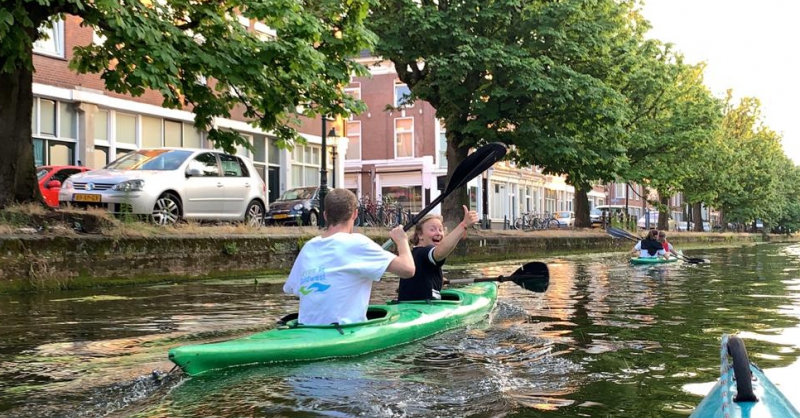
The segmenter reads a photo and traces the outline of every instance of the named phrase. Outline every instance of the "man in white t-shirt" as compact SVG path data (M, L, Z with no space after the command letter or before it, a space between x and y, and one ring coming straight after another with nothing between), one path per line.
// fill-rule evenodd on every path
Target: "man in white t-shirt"
M403 278L412 277L416 271L406 234L402 226L396 227L389 233L397 248L398 254L390 253L366 236L353 232L354 224L358 211L356 195L346 189L333 189L326 195L323 215L328 226L323 234L308 241L301 249L283 289L285 293L297 295L300 299L298 323L309 325L345 324L365 321L373 281L379 281L383 274L388 271Z

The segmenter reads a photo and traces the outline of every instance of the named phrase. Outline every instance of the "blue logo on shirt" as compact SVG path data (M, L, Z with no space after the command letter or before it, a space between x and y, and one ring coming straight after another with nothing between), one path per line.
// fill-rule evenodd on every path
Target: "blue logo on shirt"
M321 292L323 292L330 288L330 285L319 283L318 282L310 285L306 287L307 286L301 286L299 290L303 295L307 295L316 291Z

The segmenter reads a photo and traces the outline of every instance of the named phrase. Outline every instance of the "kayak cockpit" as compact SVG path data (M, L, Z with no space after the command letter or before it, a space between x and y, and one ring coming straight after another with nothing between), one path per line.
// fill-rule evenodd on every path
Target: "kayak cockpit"
M369 324L376 324L387 321L389 317L389 312L385 307L379 306L369 306L366 313L367 321L347 324L306 325L298 323L298 313L292 313L280 318L277 322L277 329L296 328L311 328L320 329L329 328L333 329L346 328L354 326L361 326Z

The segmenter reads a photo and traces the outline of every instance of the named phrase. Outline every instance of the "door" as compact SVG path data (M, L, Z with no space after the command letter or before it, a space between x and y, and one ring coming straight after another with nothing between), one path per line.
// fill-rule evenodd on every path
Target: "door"
M47 204L53 207L58 207L58 196L61 186L57 187L47 187L53 181L59 181L63 185L67 178L68 178L74 174L76 174L87 170L76 168L64 168L60 169L56 168L49 176L49 178L45 178L40 188L44 199Z
M223 207L226 218L234 219L243 218L246 207L250 200L254 189L258 187L257 181L252 176L258 177L257 173L250 173L249 169L241 158L227 154L218 154L222 170L221 180L223 184L225 199Z
M185 183L183 201L184 216L195 218L218 219L222 217L224 212L225 190L220 174L219 164L216 153L205 152L197 155L188 163L187 170L198 169L201 175L187 177Z
M270 203L276 201L280 196L280 172L279 167L270 166L268 169L267 179L268 191L268 198Z

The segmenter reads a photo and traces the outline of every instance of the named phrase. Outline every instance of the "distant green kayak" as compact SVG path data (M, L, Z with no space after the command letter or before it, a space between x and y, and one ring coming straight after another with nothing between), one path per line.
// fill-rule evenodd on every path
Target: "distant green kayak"
M678 258L674 257L668 258L670 259L666 259L659 257L649 257L651 258L643 257L634 257L630 259L631 264L639 265L654 264L659 264L670 263L678 261Z
M415 341L449 329L477 322L485 318L494 306L497 294L497 284L493 282L481 282L460 289L442 290L442 300L429 302L423 301L370 306L367 313L368 321L354 324L315 326L298 325L296 320L289 321L283 326L241 338L223 342L185 346L169 349L169 359L190 375L195 376L214 370L235 366L318 360L362 355Z

